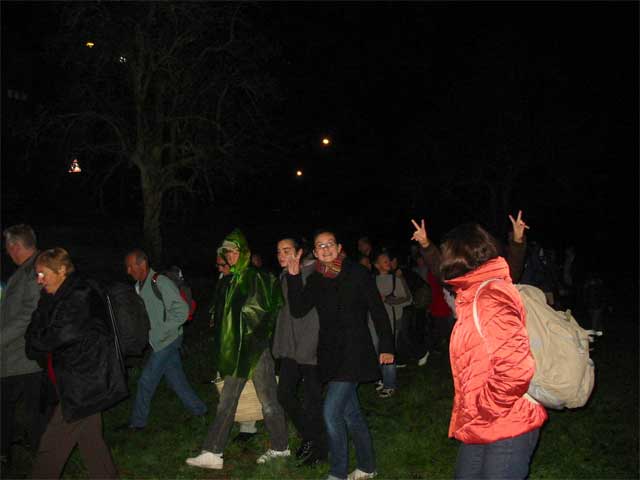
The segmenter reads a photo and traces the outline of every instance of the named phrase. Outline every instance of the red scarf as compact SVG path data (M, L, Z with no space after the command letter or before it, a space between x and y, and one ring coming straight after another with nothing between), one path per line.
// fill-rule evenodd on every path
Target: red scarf
M316 271L326 278L336 278L340 272L342 267L343 260L346 258L346 254L344 252L340 252L338 256L332 262L328 264L324 263L317 259L315 267Z

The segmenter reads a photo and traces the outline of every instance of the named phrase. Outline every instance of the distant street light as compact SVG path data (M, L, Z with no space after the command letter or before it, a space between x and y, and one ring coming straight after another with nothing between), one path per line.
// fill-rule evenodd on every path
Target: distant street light
M78 159L73 159L73 161L72 161L68 171L70 173L81 173L82 170L81 170Z
M88 41L85 44L85 46L91 49L92 48L95 46L94 42Z
M302 170L297 170L296 172L296 176L298 177L302 177L303 175L303 174Z
M327 137L324 137L321 142L322 142L323 146L329 146L331 144L331 140Z

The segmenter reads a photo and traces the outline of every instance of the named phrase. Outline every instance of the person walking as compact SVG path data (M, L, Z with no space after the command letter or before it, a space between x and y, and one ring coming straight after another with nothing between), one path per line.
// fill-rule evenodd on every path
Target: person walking
M278 391L278 399L302 439L301 447L295 452L302 465L312 465L326 460L327 456L326 438L322 415L322 388L317 361L318 332L319 328L317 310L311 309L303 318L293 318L288 303L285 303L278 316L272 350L274 357L280 360ZM288 293L287 262L301 250L298 244L293 238L284 238L277 243L277 255L278 261L283 270L280 276L281 287L284 295ZM315 262L311 260L303 263L301 268L303 283L315 270ZM297 396L298 384L302 384L303 391L302 400Z
M330 467L328 480L344 479L355 480L373 478L377 473L371 434L361 410L357 394L358 383L372 382L380 378L379 364L389 364L394 362L393 336L387 314L373 279L365 268L347 258L332 231L321 230L314 237L315 270L303 286L300 263L301 251L287 260L288 300L292 316L302 318L315 307L319 316L318 362L321 380L327 384L323 413L328 440ZM348 434L352 439L356 449L357 468L347 475L349 462L348 447ZM379 356L376 355L367 324L369 312L379 337Z
M11 465L11 445L15 437L16 409L22 400L29 423L27 428L28 436L24 444L29 444L33 452L37 452L39 440L46 427L48 418L46 408L42 409L40 399L42 369L38 363L26 357L24 336L40 297L40 287L37 282L35 271L35 260L38 254L35 233L30 226L22 224L8 227L3 233L6 251L12 261L18 268L9 278L0 301L0 366L1 387L0 450L3 471Z
M127 272L136 282L136 290L143 300L150 320L149 341L152 351L138 381L136 396L127 428L133 432L144 429L147 425L152 400L160 381L164 378L180 399L187 410L194 416L205 416L207 408L194 391L185 375L179 350L183 341L183 325L186 321L189 313L189 306L182 298L176 285L166 276L157 274L150 266L147 255L138 248L128 253L125 258ZM153 291L156 286L161 295L159 296Z
M214 421L210 427L199 455L185 459L188 465L208 469L222 469L224 465L223 453L228 441L240 396L248 379L252 379L261 405L265 423L271 442L270 448L257 459L257 463L262 464L277 458L290 456L287 427L284 412L277 400L277 388L274 362L269 346L277 314L283 303L279 282L273 275L250 264L251 254L247 240L242 232L236 229L227 236L218 250L218 255L224 258L230 266L231 275L223 290L217 292L212 309L214 332L213 360L224 382Z
M109 449L103 437L101 412L128 396L123 360L118 354L116 334L103 295L86 279L77 273L68 252L61 248L54 248L40 253L35 263L38 281L44 292L25 335L27 357L42 361L47 365L48 380L55 388L58 403L42 437L32 469L31 478L59 478L74 447L78 445L90 478L117 478L117 471Z

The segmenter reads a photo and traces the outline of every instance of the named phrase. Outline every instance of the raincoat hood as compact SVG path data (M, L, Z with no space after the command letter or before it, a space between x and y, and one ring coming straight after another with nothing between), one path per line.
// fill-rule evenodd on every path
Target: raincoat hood
M231 266L230 270L233 275L238 275L243 273L247 269L250 264L251 253L250 252L247 239L241 231L236 228L224 239L222 244L218 249L216 253L226 259L225 255L228 250L237 250L240 255L236 265Z

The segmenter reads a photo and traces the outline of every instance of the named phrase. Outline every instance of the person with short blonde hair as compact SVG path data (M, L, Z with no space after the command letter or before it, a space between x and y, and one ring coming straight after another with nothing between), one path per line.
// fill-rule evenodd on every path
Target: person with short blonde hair
M45 266L55 272L59 272L62 267L65 268L67 275L75 271L75 267L67 250L60 247L55 247L41 252L36 259L36 265L40 265Z
M101 413L129 395L121 358L116 347L116 333L107 310L105 299L99 287L76 271L68 252L64 248L57 247L42 252L36 259L35 265L37 281L46 295L48 301L39 303L25 335L27 357L45 363L49 382L54 388L58 401L41 440L30 478L59 478L72 451L77 444L91 478L116 478L118 474L109 449L103 437Z

